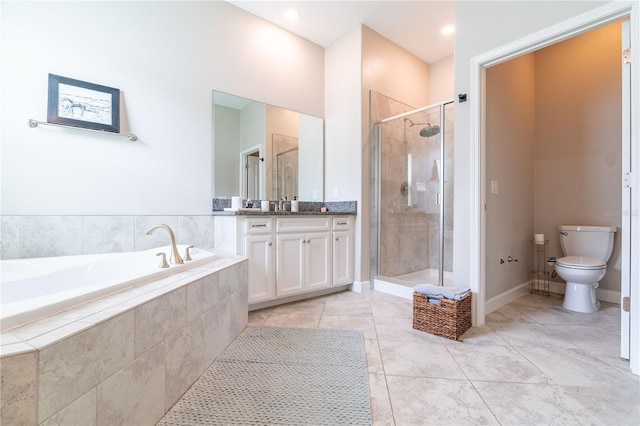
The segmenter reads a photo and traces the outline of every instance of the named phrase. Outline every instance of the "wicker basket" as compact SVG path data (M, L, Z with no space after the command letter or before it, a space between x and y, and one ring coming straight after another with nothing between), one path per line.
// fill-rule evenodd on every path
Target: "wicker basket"
M413 294L413 328L425 332L454 340L458 340L471 326L471 294L461 300L440 299L440 305L429 304L428 297L415 291Z

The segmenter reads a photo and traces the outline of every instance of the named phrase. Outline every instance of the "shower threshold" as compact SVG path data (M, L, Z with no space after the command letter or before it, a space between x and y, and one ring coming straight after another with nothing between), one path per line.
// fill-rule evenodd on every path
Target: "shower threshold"
M374 278L374 290L411 300L413 296L413 286L420 284L429 284L438 285L438 271L434 269L425 269L423 270L401 275L391 277L383 276L378 276ZM453 272L444 271L444 286L449 287L453 286Z

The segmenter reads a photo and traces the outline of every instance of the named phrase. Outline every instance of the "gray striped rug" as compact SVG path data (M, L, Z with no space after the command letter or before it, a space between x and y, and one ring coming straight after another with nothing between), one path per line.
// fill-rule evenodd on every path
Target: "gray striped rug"
M161 420L157 425L368 425L372 423L370 406L368 377L363 337L361 331L248 326Z

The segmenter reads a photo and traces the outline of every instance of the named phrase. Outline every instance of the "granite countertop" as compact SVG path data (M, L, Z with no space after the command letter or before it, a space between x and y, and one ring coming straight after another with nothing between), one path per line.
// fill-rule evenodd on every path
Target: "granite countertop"
M288 216L292 217L301 216L351 215L357 215L357 201L311 202L299 201L299 212L283 211L275 211L263 212L260 210L248 210L242 209L238 211L225 211L225 208L231 208L231 199L227 199L213 198L212 215L219 216ZM326 212L319 211L323 208L327 208ZM287 202L289 208L291 202Z
M338 215L356 215L356 212L349 212L329 211L325 212L315 211L301 211L297 212L285 211L270 211L268 212L240 210L242 211L221 211L212 211L212 215L217 216L290 216L315 216Z

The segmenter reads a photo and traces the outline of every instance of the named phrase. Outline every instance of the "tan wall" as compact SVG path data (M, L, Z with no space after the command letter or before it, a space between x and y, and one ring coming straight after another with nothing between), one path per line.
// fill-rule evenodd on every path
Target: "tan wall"
M529 280L533 253L530 241L533 233L544 233L549 242L545 256L562 257L557 226L563 224L604 225L621 227L621 114L620 23L614 23L607 26L494 67L487 70L487 199L486 278L487 300ZM600 289L620 291L620 236L616 235L614 251L605 277L600 283ZM499 259L510 255L518 258L520 262L500 264ZM491 179L499 182L499 195L490 194Z
M535 59L532 53L488 69L486 74L487 92L486 117L487 126L486 143L486 183L487 187L486 240L486 296L487 300L529 280L531 263L531 243L533 224L533 154L535 139ZM491 194L491 180L498 183L498 194ZM508 255L516 258L519 262L507 262ZM501 265L500 259L506 260Z
M535 233L543 233L550 241L549 247L550 255L562 257L557 226L563 224L604 225L621 227L621 59L621 24L617 22L542 50L536 53L536 127L534 217ZM606 277L599 283L602 289L620 291L620 234L616 233L614 254L609 262Z

